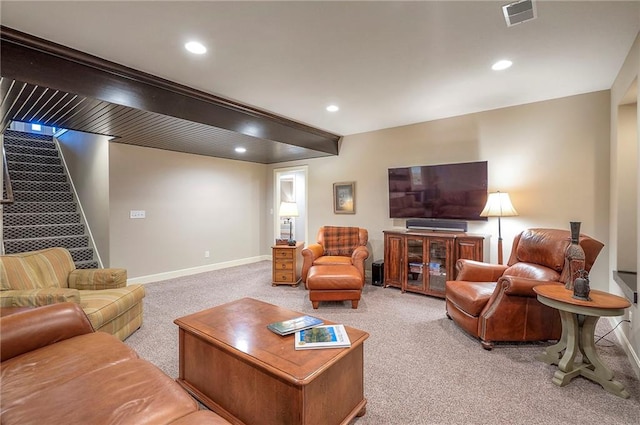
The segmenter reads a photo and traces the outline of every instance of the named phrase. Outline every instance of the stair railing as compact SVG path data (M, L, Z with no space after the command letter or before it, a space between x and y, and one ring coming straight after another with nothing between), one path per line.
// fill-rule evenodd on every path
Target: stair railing
M0 176L1 178L0 185L3 189L6 188L3 192L2 198L0 202L0 215L4 214L4 204L11 204L14 202L14 198L10 176L9 177L6 155L4 147L4 138L3 134L0 134L0 147L2 150L2 166L3 172ZM0 255L5 255L5 249L3 233L3 220L0 218ZM4 199L4 193L8 194L7 195L7 199Z
M3 183L7 198L4 198L4 192L1 202L3 204L14 204L14 197L13 193L11 180L9 175L5 150L3 145L2 150L2 157L3 179Z

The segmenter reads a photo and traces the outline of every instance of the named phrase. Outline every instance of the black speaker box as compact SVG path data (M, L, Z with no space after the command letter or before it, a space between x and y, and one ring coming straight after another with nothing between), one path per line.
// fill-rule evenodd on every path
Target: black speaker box
M372 263L372 285L379 286L383 286L384 276L384 264L383 260L379 260Z
M467 222L465 221L450 220L428 219L406 219L406 229L420 229L448 231L467 232Z

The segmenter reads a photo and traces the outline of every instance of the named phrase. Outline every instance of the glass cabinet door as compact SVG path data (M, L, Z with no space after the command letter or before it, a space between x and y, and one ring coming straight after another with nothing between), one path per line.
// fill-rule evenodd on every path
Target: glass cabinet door
M449 240L435 239L429 239L429 257L429 261L426 267L428 267L428 291L433 292L444 293L445 289L445 283L447 279L447 260L450 242Z
M425 242L423 238L407 238L407 250L406 254L407 262L406 288L404 290L422 292L425 290L425 246Z

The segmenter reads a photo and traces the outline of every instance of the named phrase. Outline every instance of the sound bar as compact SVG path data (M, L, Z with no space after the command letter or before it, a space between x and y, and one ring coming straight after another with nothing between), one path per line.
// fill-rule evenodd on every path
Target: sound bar
M406 229L419 229L441 231L446 231L467 232L467 222L465 221L448 220L428 219L406 219Z

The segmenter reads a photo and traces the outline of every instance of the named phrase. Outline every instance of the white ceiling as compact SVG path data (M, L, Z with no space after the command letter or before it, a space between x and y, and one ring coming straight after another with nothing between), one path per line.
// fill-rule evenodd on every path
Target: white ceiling
M640 1L536 1L537 19L507 28L500 7L510 1L473 1L353 2L331 1L306 2L131 1L117 2L99 1L1 1L0 24L194 88L259 108L341 135L357 133L600 90L610 88L640 28ZM196 57L183 50L183 44L192 38L203 42L209 49L206 55ZM490 70L492 63L505 57L515 62L512 68L499 72ZM336 113L328 113L324 108L333 102L342 108Z

